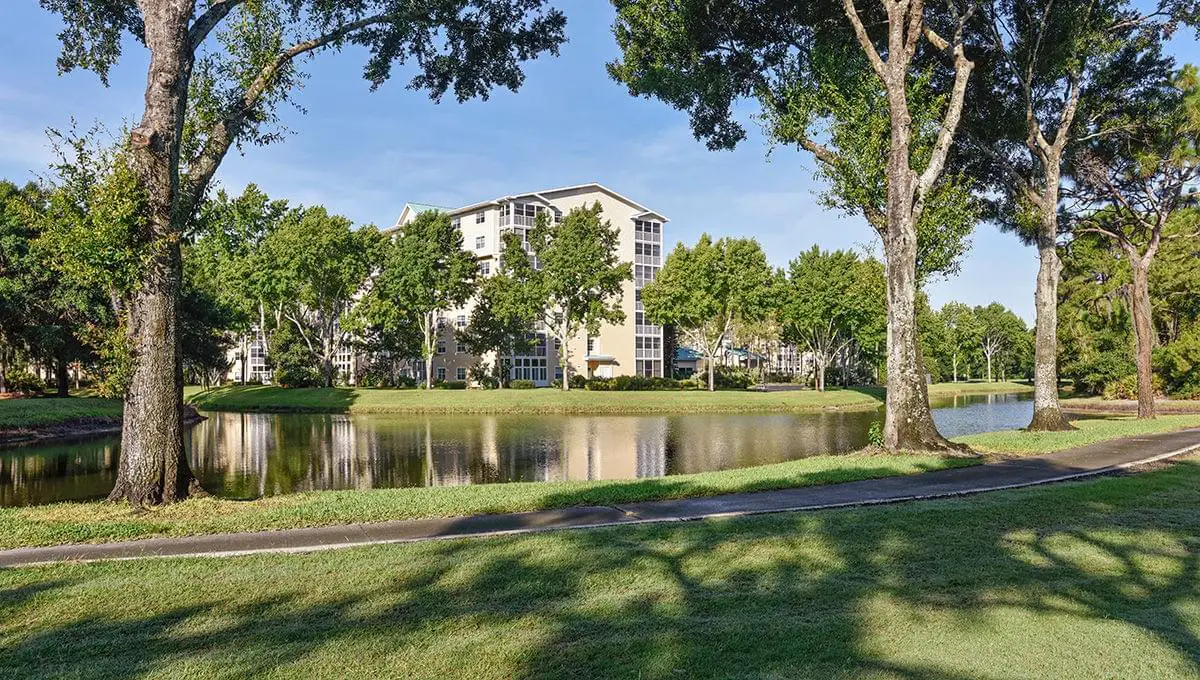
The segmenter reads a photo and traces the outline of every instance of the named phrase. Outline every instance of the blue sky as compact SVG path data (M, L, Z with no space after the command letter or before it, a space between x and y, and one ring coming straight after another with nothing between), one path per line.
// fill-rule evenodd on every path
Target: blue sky
M272 196L308 204L321 204L360 223L391 224L406 201L459 205L519 192L598 181L670 217L666 240L692 242L702 233L758 237L774 264L782 265L815 242L826 248L879 248L872 232L861 219L841 216L821 208L811 158L790 148L771 149L758 135L732 152L709 152L691 136L685 115L659 102L633 98L605 75L604 64L617 55L611 34L612 8L600 0L559 0L568 16L568 41L559 58L543 58L527 66L527 82L519 93L498 92L488 101L434 104L422 93L406 90L401 77L372 93L361 76L363 53L353 49L319 56L308 69L312 76L296 100L307 111L284 110L284 122L294 133L280 144L230 155L217 175L222 185L234 191L253 181ZM84 126L98 119L114 130L139 115L147 59L140 48L129 49L105 88L92 73L56 74L58 20L29 0L8 3L0 30L4 68L0 73L0 176L19 182L41 173L51 157L44 132L47 127L67 127L72 116ZM1032 323L1036 254L1012 237L981 224L959 277L931 284L929 291L935 306L953 298L973 305L1001 301ZM1171 48L1180 60L1200 62L1200 52L1191 33L1177 36Z

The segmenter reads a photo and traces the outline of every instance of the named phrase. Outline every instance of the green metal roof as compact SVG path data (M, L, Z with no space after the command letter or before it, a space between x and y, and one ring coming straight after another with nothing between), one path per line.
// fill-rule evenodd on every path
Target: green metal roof
M445 207L428 204L410 202L406 205L411 208L414 212L419 214L425 212L433 211L440 212L449 212L453 209Z

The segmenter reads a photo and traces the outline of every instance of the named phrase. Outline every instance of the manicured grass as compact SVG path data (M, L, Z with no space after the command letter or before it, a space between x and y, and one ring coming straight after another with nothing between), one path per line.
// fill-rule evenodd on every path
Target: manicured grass
M932 455L854 455L820 456L782 463L733 470L637 480L515 483L445 487L312 492L275 496L253 501L197 499L147 512L135 512L128 505L88 502L0 509L0 548L84 542L105 542L126 539L304 527L393 520L511 512L585 505L608 505L650 500L717 495L723 493L799 487L909 474L978 463L972 459L950 459Z
M1154 420L1140 421L1130 417L1114 417L1099 419L1083 419L1074 421L1077 431L1061 432L1028 432L1017 430L985 433L957 438L979 452L1025 454L1044 453L1082 446L1096 442L1139 435L1173 431L1190 427L1200 427L1200 415L1163 415Z
M39 427L60 424L87 418L119 418L122 411L122 403L118 400L73 397L71 398L28 398L0 400L0 430Z
M968 498L883 507L346 550L314 554L76 564L0 572L0 677L361 678L793 678L1196 678L1200 669L1200 461L1193 459L1157 472Z
M1087 411L1105 413L1118 413L1137 414L1137 400L1106 400L1100 397L1076 397L1061 400L1062 407L1068 410ZM1162 399L1156 399L1156 411L1161 414L1180 413L1200 414L1200 400Z
M190 387L184 394L199 409L227 411L290 412L521 414L582 414L794 412L839 408L872 408L882 403L883 391L877 388L833 389L823 393L810 390L772 392L738 391L690 391L594 392L576 389L568 392L552 389L516 390L399 390L344 388L315 388L287 389L265 386L243 386L204 391ZM932 386L930 392L933 397L980 393L1028 391L1030 387L1016 383L945 383Z

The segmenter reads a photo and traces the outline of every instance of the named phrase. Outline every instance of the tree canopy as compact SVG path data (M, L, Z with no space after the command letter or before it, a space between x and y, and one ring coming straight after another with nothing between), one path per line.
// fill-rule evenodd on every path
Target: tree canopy
M681 243L669 254L655 280L644 287L641 294L646 316L653 323L673 326L684 339L702 352L707 360L709 390L715 389L714 374L715 359L737 322L761 319L774 304L777 280L760 245L752 239L723 238L715 241L707 234L702 234L696 245L690 248Z

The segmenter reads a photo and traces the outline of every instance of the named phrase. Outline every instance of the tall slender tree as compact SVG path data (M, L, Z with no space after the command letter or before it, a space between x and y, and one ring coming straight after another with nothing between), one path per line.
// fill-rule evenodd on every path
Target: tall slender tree
M974 65L966 53L967 24L975 8L972 2L930 6L919 0L894 0L870 5L861 13L853 0L835 3L799 3L777 0L749 5L729 0L614 0L618 13L616 33L622 59L610 65L610 74L636 94L653 96L690 113L693 131L712 148L731 148L746 136L743 127L733 118L737 101L754 98L766 112L786 112L794 122L788 137L837 173L854 172L859 150L821 144L822 122L837 114L820 106L821 89L830 85L843 92L862 91L865 82L882 89L888 125L881 132L887 143L881 216L877 219L887 261L888 338L887 393L884 444L889 449L934 449L957 453L965 448L939 435L930 410L916 324L919 226L938 195L952 187L944 174L960 121L968 79ZM861 52L855 59L845 59L845 44L857 44ZM914 106L918 84L927 84L926 96ZM918 110L937 111L925 121L913 113ZM870 207L879 196L854 201ZM788 111L799 99L801 115Z
M523 81L522 63L545 52L555 53L564 39L565 18L542 0L344 0L39 0L42 6L64 18L59 70L91 69L105 81L126 46L142 45L149 55L143 113L129 137L130 162L144 191L146 220L132 236L148 252L128 300L128 342L133 371L125 397L120 470L111 498L142 506L177 501L198 488L183 453L181 424L182 390L179 349L178 304L181 276L179 243L223 158L233 146L278 140L277 109L303 81L302 63L318 54L357 44L369 52L364 74L374 88L389 80L395 65L414 64L416 72L409 87L428 91L436 101L451 91L459 101L486 96L495 85L516 89Z
M979 66L968 100L965 141L978 162L976 172L990 190L991 218L1038 250L1039 265L1035 294L1036 326L1033 417L1028 429L1048 431L1074 429L1061 412L1058 396L1057 291L1062 269L1057 250L1062 231L1071 222L1060 222L1058 213L1068 206L1063 201L1063 174L1070 157L1089 140L1118 133L1138 110L1147 106L1170 63L1159 54L1158 30L1165 16L1142 14L1126 0L1005 0L983 4L974 27L980 36Z
M1101 235L1117 246L1129 265L1132 280L1130 302L1137 347L1138 418L1151 419L1156 416L1153 382L1152 352L1157 340L1152 318L1152 304L1149 287L1152 266L1165 237L1200 239L1200 224L1181 232L1166 232L1167 226L1179 211L1200 200L1195 184L1200 178L1200 71L1188 64L1174 79L1163 84L1163 102L1160 110L1131 121L1121 134L1094 140L1074 163L1075 193L1094 210L1081 218L1077 231Z

